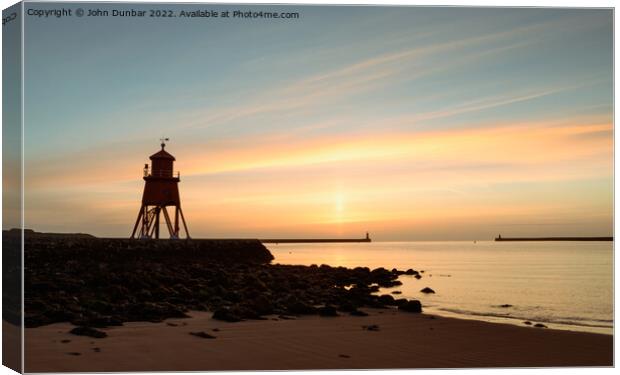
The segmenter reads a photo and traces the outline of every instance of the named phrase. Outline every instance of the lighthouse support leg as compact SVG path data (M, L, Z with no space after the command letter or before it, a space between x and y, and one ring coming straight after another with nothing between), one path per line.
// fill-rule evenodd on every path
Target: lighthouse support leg
M179 238L179 206L175 206L175 213L174 226L174 230L176 238Z
M188 231L185 219L181 208L179 204L178 209L180 213L184 228L186 233L187 239L190 239L190 235Z
M174 232L173 227L171 222L170 217L165 206L163 206L162 209L170 237L172 239L176 239L177 237Z
M135 235L139 224L142 218L144 211L144 206L142 205L139 211L139 213L136 221L131 235L130 238L135 238Z
M155 234L155 239L159 239L159 225L160 211L160 207L157 207L155 213L155 228L154 226Z
M151 229L153 225L154 219L153 221L154 209L149 210L147 205L144 206L143 225L141 235L142 240L143 239L148 239L152 238L152 234L153 234Z

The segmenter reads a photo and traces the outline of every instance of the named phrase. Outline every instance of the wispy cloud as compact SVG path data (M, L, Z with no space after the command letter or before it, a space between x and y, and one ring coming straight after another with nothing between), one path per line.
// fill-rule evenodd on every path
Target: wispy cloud
M419 132L378 133L354 136L348 135L297 140L265 137L258 142L256 137L219 143L218 147L209 149L196 148L183 150L178 156L177 168L182 169L184 176L273 168L300 167L341 162L377 161L390 162L404 159L419 163L431 161L438 163L450 163L457 160L483 164L491 154L494 162L526 165L538 163L551 163L559 160L576 161L594 156L604 162L610 157L612 124L597 118L590 119L504 124L489 128L483 124L476 128L456 129ZM76 162L69 165L51 160L44 164L34 163L28 164L29 175L27 188L60 185L69 182L80 184L95 185L104 182L129 182L139 178L139 161L145 158L134 150L120 153L115 150L107 150L115 157L108 159L100 156L107 151L89 152L72 157ZM585 135L607 131L609 136L592 138ZM119 163L119 159L136 160L135 164ZM90 173L76 173L77 170L94 172ZM521 153L522 149L529 149L528 154ZM375 124L381 129L381 124Z
M267 113L281 114L293 110L308 109L315 110L322 105L366 91L378 90L404 78L410 81L485 59L506 52L521 48L525 48L540 41L540 38L531 38L535 35L557 26L557 22L545 22L538 24L521 27L497 33L475 36L391 52L365 59L346 66L298 80L284 86L260 91L255 97L242 98L232 107L215 109L211 108L207 111L197 110L192 121L184 125L191 128L223 125L231 121L246 119L250 122L255 116ZM446 55L447 58L438 63L430 60L436 57Z

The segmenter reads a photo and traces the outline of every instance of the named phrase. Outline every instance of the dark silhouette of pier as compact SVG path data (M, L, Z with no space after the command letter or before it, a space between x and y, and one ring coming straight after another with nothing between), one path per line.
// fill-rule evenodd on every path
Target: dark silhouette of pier
M365 238L354 238L350 239L344 238L322 238L290 239L259 239L260 242L265 243L327 243L352 243L371 242L368 231Z
M613 237L511 237L503 237L500 235L494 239L497 241L613 241Z

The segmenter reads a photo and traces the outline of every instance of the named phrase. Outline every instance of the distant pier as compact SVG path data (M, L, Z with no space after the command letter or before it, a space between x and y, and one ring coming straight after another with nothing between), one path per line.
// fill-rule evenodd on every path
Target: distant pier
M365 238L356 238L352 239L342 238L318 238L308 239L310 238L302 239L290 239L292 238L284 239L258 239L262 243L323 243L356 243L371 242L372 240L367 232Z
M520 237L522 238L516 237L511 238L509 237L502 237L501 235L497 237L496 236L495 241L613 241L613 237Z
M358 239L259 239L260 242L265 243L354 243L371 242L371 239L363 238Z

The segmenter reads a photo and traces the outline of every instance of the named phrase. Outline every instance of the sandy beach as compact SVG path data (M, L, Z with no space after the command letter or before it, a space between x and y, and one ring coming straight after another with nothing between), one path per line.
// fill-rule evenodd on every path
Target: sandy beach
M345 316L335 317L303 316L290 321L271 316L268 320L254 320L232 323L213 320L209 312L190 312L191 318L167 320L161 323L130 322L120 327L104 328L109 337L99 339L69 334L72 324L60 323L26 329L25 370L29 372L96 371L137 371L244 370L402 368L525 367L556 366L613 366L613 336L498 324L438 317L425 314L413 314L390 309L364 309L370 316L362 317ZM194 336L189 332L205 332L216 337L212 339ZM377 330L367 328L376 325Z

